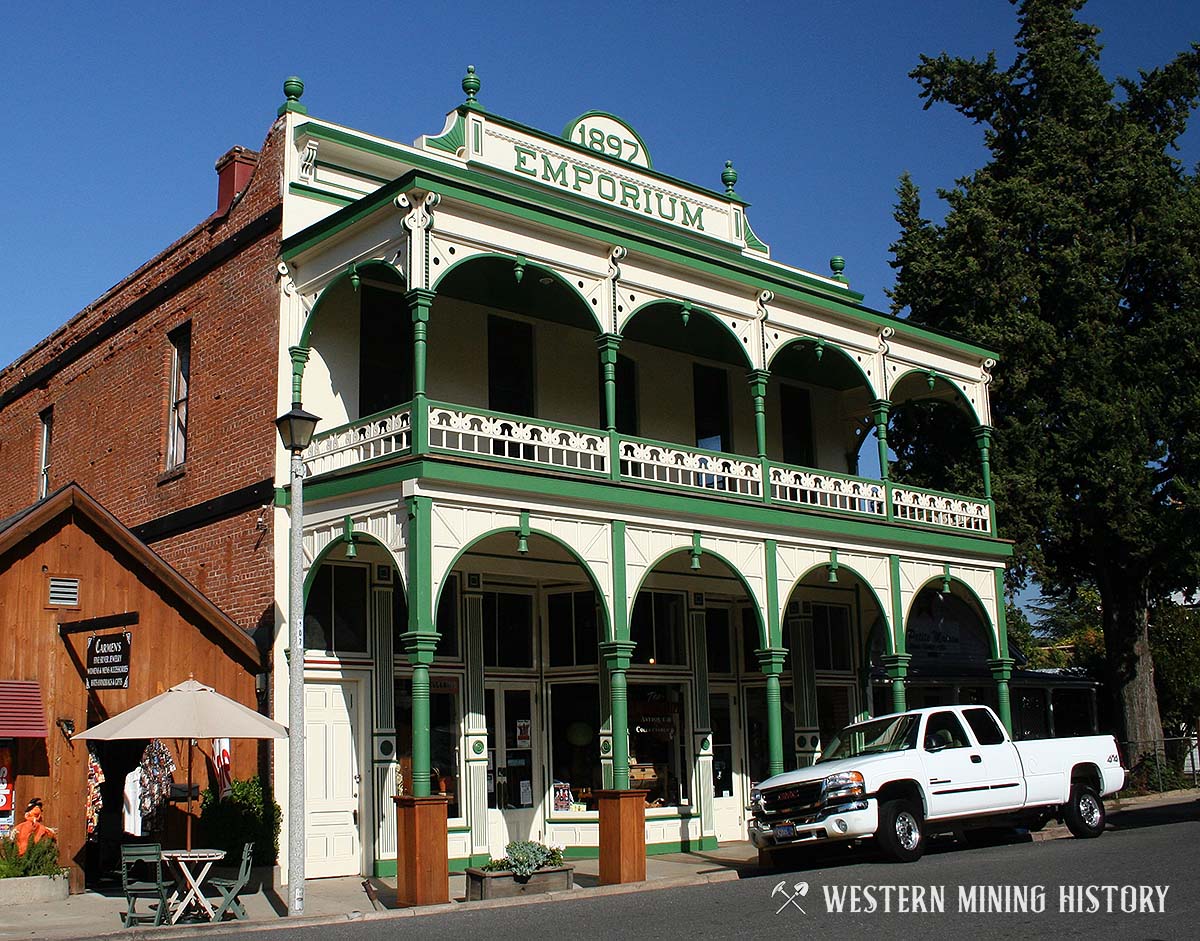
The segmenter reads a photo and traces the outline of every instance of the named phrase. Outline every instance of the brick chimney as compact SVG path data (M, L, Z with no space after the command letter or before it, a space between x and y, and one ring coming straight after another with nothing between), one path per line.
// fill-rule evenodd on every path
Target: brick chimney
M223 215L227 212L236 196L246 187L257 164L258 157L257 153L241 146L234 146L216 162L215 167L218 177L217 215Z

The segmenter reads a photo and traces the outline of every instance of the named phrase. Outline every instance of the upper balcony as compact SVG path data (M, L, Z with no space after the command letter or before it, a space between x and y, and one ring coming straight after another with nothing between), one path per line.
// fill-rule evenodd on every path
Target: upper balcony
M987 463L988 434L960 389L932 369L894 376L886 401L873 392L859 356L820 336L794 339L774 349L765 369L756 367L739 338L716 315L686 302L629 299L631 310L618 333L604 331L580 291L556 272L519 258L490 255L463 261L444 273L434 291L408 291L401 275L384 262L361 265L326 288L313 311L300 345L310 352L303 374L303 405L324 419L303 461L308 475L319 477L422 454L534 471L896 524L995 535ZM943 479L932 478L929 468L945 468ZM959 496L953 483L978 496Z

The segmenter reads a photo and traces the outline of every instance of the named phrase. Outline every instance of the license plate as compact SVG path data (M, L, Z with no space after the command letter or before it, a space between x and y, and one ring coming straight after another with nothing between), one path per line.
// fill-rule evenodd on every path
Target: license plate
M776 839L791 839L795 837L796 833L796 829L793 823L775 825L774 830L774 835Z

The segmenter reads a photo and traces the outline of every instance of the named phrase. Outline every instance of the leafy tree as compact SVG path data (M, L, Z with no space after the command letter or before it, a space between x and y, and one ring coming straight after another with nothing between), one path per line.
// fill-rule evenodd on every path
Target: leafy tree
M1200 93L1200 45L1162 67L1111 83L1100 70L1097 30L1075 19L1084 0L1012 0L1018 7L1017 56L1003 69L992 52L984 61L924 56L913 73L927 107L946 103L983 128L988 164L939 194L948 204L943 224L922 217L919 192L907 175L899 182L893 308L916 321L962 334L1001 354L992 385L995 493L1003 533L1018 542L1012 583L1033 574L1052 592L1087 583L1098 588L1111 692L1124 739L1151 739L1162 735L1148 637L1149 601L1200 582L1200 349L1194 328L1200 309L1200 182L1171 155Z
M1195 735L1200 714L1200 610L1168 602L1154 606L1150 624L1150 643L1155 657L1155 677L1163 723L1169 736Z

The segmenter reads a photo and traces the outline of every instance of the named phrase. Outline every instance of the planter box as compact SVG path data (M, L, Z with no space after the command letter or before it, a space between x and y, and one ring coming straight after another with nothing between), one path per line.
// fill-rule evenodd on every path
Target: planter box
M466 869L467 901L504 898L569 890L573 889L573 865L536 870L526 882L518 882L511 871L490 872L475 868Z
M0 906L34 904L46 902L61 901L68 898L69 890L69 879L64 875L59 877L47 876L38 876L0 879Z

